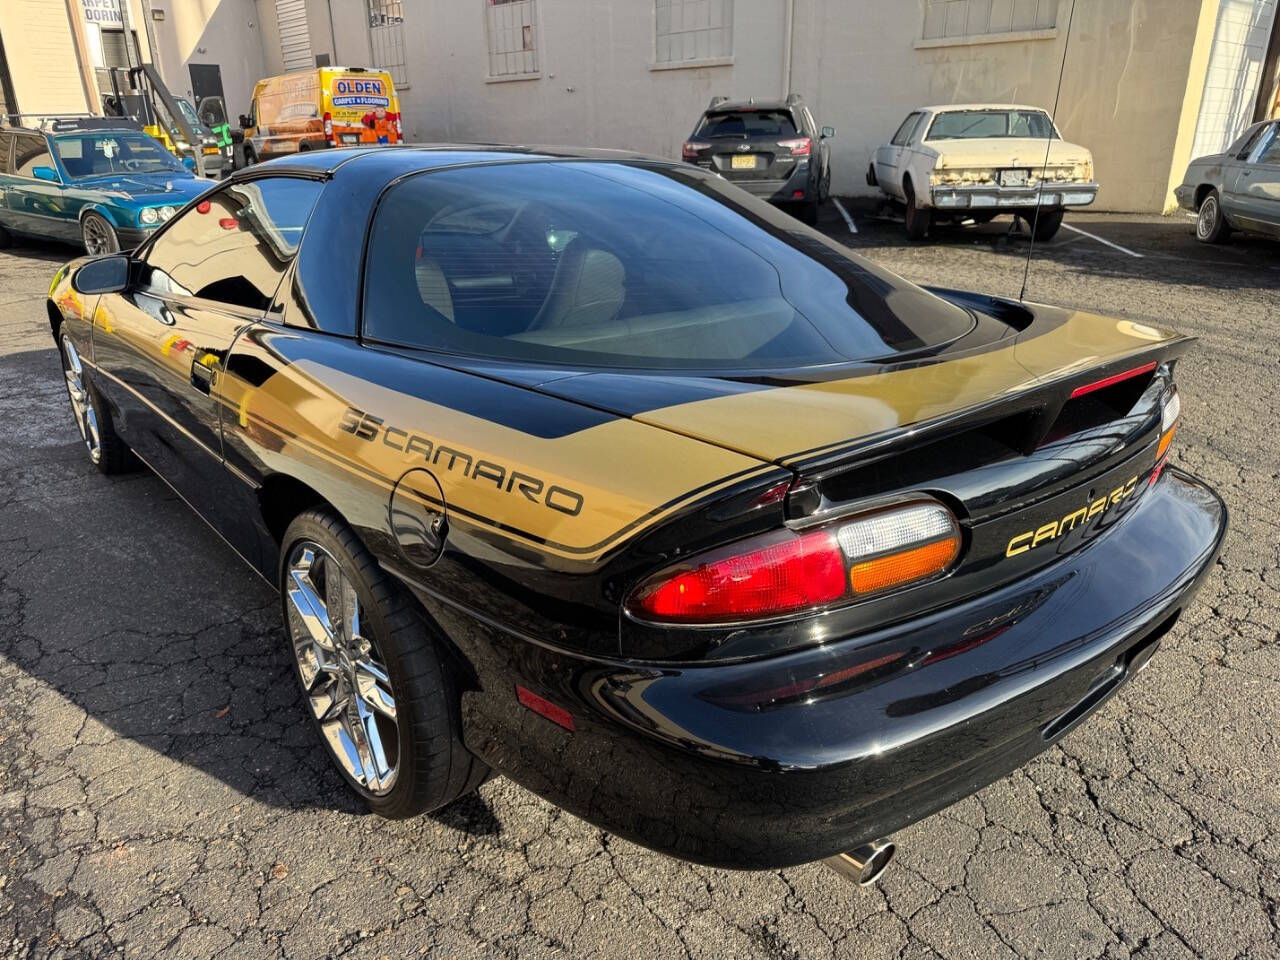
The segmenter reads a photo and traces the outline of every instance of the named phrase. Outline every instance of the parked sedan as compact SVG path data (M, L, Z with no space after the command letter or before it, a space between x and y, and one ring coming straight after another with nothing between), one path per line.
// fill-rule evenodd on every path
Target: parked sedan
M361 148L303 154L240 172L167 223L135 253L74 262L54 279L48 304L73 409L89 459L107 474L144 461L280 592L285 638L306 714L340 774L376 813L401 818L451 802L497 771L607 830L684 859L736 867L776 867L849 852L865 880L892 848L859 849L1007 774L1078 725L1148 661L1211 568L1225 532L1226 508L1209 487L1169 464L1181 407L1173 370L1191 340L1165 328L906 282L696 166L611 153L499 148Z
M55 122L47 129L0 128L0 246L7 245L15 235L81 244L89 254L110 253L135 247L188 202L214 183L194 176L156 141L126 121L87 119Z
M906 230L912 240L924 239L933 223L971 220L984 223L1001 214L1012 214L1025 221L1037 240L1049 240L1059 231L1066 209L1091 205L1097 192L1091 152L1087 148L1064 141L1049 115L1039 108L1013 105L951 105L919 108L908 115L890 141L876 150L866 181L892 199L904 203Z
M1183 182L1175 190L1175 196L1183 208L1197 212L1196 239L1206 243L1221 243L1227 239L1233 229L1280 237L1280 120L1269 120L1250 126L1224 153L1198 158L1189 165Z

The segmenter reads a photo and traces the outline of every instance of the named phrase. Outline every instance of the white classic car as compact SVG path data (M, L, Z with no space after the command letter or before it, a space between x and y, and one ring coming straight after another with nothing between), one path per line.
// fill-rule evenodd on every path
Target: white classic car
M866 182L906 205L905 225L910 239L923 239L934 222L971 220L984 223L1003 213L1017 215L1034 228L1035 240L1048 240L1058 231L1066 208L1092 204L1097 192L1091 152L1087 148L1063 141L1050 116L1042 109L1027 106L982 104L921 107L907 116L890 142L876 149Z

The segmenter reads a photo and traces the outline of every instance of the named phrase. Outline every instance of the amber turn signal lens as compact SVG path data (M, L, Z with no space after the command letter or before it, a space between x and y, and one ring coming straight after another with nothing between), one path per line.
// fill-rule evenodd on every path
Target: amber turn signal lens
M850 568L850 584L856 594L866 594L881 591L936 575L946 570L959 554L960 540L957 535L948 538L855 564Z
M1157 463L1166 456L1177 429L1176 423L1171 427L1161 436L1158 446L1156 456Z

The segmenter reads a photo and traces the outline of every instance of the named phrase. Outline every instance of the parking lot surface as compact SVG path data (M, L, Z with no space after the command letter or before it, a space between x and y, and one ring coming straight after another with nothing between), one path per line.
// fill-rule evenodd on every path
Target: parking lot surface
M1081 215L1035 255L1028 298L1173 325L1202 339L1178 369L1184 412L1174 460L1214 484L1232 510L1232 528L1217 570L1144 672L1077 732L1020 771L898 836L899 855L876 887L861 891L816 864L778 872L736 873L684 865L604 834L501 778L437 815L391 823L365 815L330 767L302 713L282 642L276 597L158 480L146 472L108 481L90 466L71 421L44 305L49 278L71 249L23 248L0 253L0 951L10 957L772 957L1280 957L1276 904L1280 889L1280 481L1280 244L1246 238L1218 249L1196 245L1188 219ZM936 231L931 243L908 245L901 226L866 205L849 204L855 235L836 208L824 209L822 229L911 280L1017 296L1028 241L1008 234L1008 222Z

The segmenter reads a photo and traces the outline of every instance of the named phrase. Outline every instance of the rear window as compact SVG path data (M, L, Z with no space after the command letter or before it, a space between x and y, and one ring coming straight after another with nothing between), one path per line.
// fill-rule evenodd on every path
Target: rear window
M1016 138L1056 139L1057 135L1047 114L1039 110L1007 110L986 109L953 111L939 113L933 121L926 139L932 141L949 139Z
M374 340L487 358L634 368L772 369L879 357L942 343L968 332L973 320L967 312L877 269L771 207L696 169L657 165L573 161L490 165L420 174L389 189L376 211L366 264L363 334Z
M742 139L753 137L795 137L798 131L791 114L783 110L768 110L752 111L715 112L706 114L695 134L696 137L711 139L725 138Z

